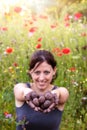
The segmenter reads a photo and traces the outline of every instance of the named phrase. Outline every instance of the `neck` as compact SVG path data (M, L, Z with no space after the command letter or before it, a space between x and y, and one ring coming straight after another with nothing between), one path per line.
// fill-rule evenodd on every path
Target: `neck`
M47 91L51 91L52 90L54 86L50 84L46 89L40 89L33 83L29 84L31 85L31 89L35 91L39 94L43 94L47 92Z

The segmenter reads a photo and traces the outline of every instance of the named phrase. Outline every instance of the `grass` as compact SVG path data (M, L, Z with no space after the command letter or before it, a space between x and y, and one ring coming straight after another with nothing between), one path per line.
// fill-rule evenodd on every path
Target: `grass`
M46 49L51 51L54 55L57 61L58 78L55 80L54 84L59 86L63 86L67 88L69 90L70 96L68 101L66 104L65 109L63 115L61 126L61 130L86 130L87 128L87 100L82 100L84 96L87 99L87 59L87 24L86 20L84 23L84 16L78 17L77 15L77 20L74 19L74 13L70 20L65 21L63 17L65 17L66 16L62 16L62 20L58 19L53 20L50 16L47 15L47 17L42 17L38 15L34 15L26 13L27 14L22 16L18 13L11 11L9 15L9 13L0 15L1 22L0 27L0 100L0 129L9 130L15 130L16 121L15 108L13 90L14 84L18 82L26 82L30 81L30 80L27 74L28 69L28 65L30 58L32 52L38 49ZM38 38L42 38L42 40L38 42ZM64 52L62 51L65 50Z

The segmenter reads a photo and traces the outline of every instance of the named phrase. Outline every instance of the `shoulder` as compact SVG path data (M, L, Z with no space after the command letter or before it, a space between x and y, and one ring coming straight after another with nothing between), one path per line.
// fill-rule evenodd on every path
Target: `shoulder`
M18 83L13 86L15 87L25 87L26 85L26 83Z
M69 94L69 92L67 88L63 87L59 87L57 91L58 91L62 94Z
M29 85L26 83L18 83L14 85L14 92L15 94L20 92L21 93L22 93L26 90L30 90Z
M14 85L14 93L17 89L18 92L19 90L22 91L26 86L26 84L24 83L18 83Z
M30 86L26 83L18 83L14 85L14 89L19 89L22 88L20 89L25 88Z

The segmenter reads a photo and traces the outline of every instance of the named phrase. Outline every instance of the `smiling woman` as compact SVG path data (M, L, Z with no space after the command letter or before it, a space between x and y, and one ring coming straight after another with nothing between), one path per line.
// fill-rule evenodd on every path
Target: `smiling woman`
M30 83L19 83L14 86L15 103L16 105L17 123L19 124L16 129L17 130L58 130L61 122L62 115L64 108L64 106L68 98L69 94L67 89L63 87L58 87L54 85L52 81L53 81L54 77L56 74L57 69L56 68L56 64L57 64L55 59L51 52L44 50L38 50L32 54L31 59L29 65L29 75L31 76L32 80L32 82ZM22 125L21 123L22 121Z

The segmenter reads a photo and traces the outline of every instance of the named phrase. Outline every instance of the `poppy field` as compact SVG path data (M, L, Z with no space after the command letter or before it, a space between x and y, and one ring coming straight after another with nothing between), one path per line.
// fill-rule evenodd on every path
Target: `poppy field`
M87 17L86 13L78 10L74 8L72 12L63 11L60 16L57 16L57 12L54 10L52 10L54 14L46 12L38 14L37 15L34 11L33 14L29 8L23 8L17 5L18 6L11 6L8 11L0 12L0 130L16 130L16 122L15 107L13 91L14 84L21 82L30 82L30 78L27 73L29 68L28 64L30 59L31 54L36 50L40 49L44 49L48 50L52 52L57 61L57 70L58 76L54 83L55 85L62 86L66 87L69 91L70 94L68 102L66 103L60 128L60 130L87 130ZM81 3L81 7L86 4L87 6L87 2L85 3ZM87 12L87 7L85 9Z

